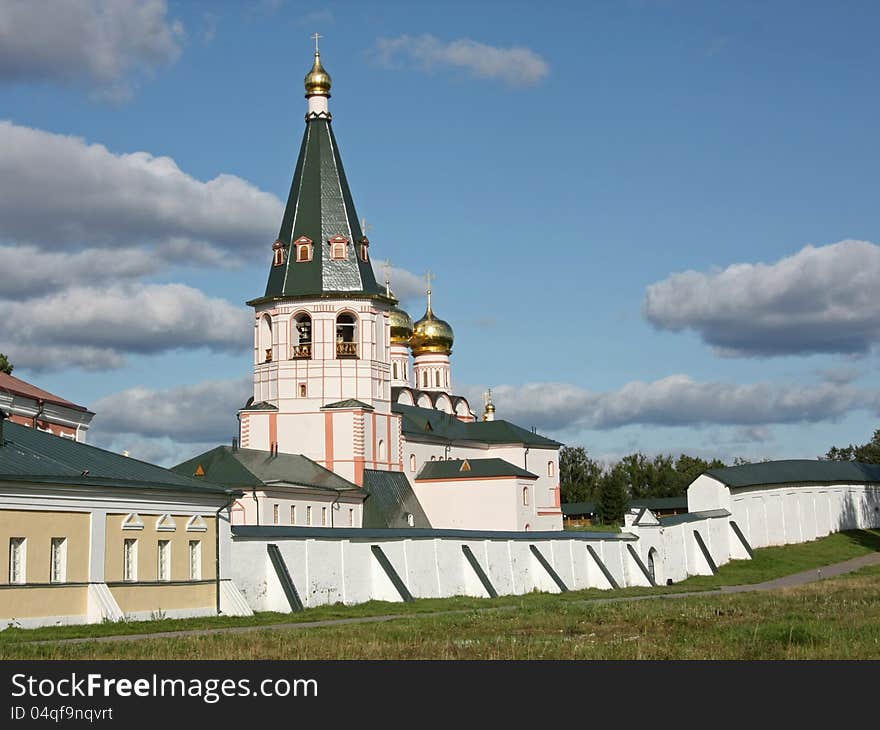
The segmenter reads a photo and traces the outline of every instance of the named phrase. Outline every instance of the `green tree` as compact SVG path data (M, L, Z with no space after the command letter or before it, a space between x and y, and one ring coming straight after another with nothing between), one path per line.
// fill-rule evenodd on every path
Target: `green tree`
M598 497L598 517L600 522L604 524L621 524L629 499L626 477L627 471L619 462L612 470L605 474L600 487Z
M603 471L601 465L589 457L583 446L573 447L564 446L560 451L559 463L561 500L566 503L590 501L596 498L601 480Z
M612 473L618 473L624 484L631 499L638 499L650 496L653 471L652 465L644 454L637 452L623 457L612 469Z
M880 429L874 431L871 441L861 445L855 445L851 444L846 447L839 447L833 446L826 454L824 458L829 460L850 461L857 461L865 463L880 464Z
M9 361L6 355L0 352L0 372L8 374L12 374L14 367Z
M701 474L710 469L722 468L726 465L720 460L716 458L708 461L699 457L693 457L686 454L681 454L675 463L675 469L678 479L678 490L675 494L670 496L676 496L685 494L689 485Z

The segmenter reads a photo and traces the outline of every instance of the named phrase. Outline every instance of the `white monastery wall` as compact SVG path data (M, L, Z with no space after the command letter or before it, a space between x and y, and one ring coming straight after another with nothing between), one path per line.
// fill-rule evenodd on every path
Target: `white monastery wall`
M688 489L689 506L711 504L711 500L730 505L731 519L739 526L752 548L806 542L841 530L860 529L880 526L880 484L788 484L738 488L729 488L707 475L702 475Z

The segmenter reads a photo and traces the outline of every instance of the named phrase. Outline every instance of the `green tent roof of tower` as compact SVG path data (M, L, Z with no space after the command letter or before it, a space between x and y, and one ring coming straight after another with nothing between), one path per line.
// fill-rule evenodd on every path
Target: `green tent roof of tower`
M264 296L247 303L254 304L280 298L324 297L338 295L387 298L385 290L377 284L371 263L363 260L362 247L365 238L356 213L330 120L325 118L310 118L307 123L278 237L285 248L284 263L271 266ZM294 242L302 237L308 238L313 244L311 260L298 262ZM330 239L343 235L348 241L345 259L332 259Z

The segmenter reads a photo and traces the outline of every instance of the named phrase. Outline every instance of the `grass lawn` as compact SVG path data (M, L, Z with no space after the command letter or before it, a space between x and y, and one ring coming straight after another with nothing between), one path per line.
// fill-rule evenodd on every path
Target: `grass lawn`
M50 627L30 630L10 629L0 632L0 658L52 658L114 656L135 658L130 652L141 652L135 646L149 645L155 653L165 640L146 640L135 643L113 645L120 653L107 652L111 644L58 646L25 646L26 642L67 638L92 637L232 626L250 626L384 615L412 615L413 619L400 620L393 623L313 629L308 634L340 631L365 632L365 636L395 634L394 626L422 622L426 625L444 625L448 622L473 621L499 622L497 641L506 640L503 625L517 616L528 616L539 625L552 621L552 616L578 615L588 610L599 610L601 604L584 605L585 600L636 595L713 589L723 585L756 583L837 562L880 550L880 530L864 530L839 533L809 543L757 550L753 561L736 561L721 567L717 576L697 576L672 586L605 591L590 589L562 594L532 594L485 599L462 597L439 599L422 599L410 604L373 601L355 606L336 605L313 608L297 614L261 613L251 617L213 617L145 622L124 622L82 626ZM228 633L214 637L180 637L167 644L195 647L216 644L217 650L233 638ZM281 658L257 640L264 632L236 636L235 642L242 642L241 651L251 642L269 652L265 658ZM680 599L674 602L640 602L636 604L612 604L616 606L682 605L695 599ZM707 597L698 601L723 602L731 600L751 601L755 596ZM136 654L142 658L187 658L176 653ZM279 635L305 642L306 633L276 632L276 643ZM459 611L456 615L427 617L418 614ZM357 654L361 657L379 658L378 654ZM245 653L248 658L262 657L259 653ZM210 653L199 658L222 657ZM880 591L879 574L874 577ZM476 611L497 608L497 612ZM309 650L306 656L317 657ZM646 608L647 614L656 609Z
M433 616L415 615L391 622L296 630L267 628L245 634L220 634L120 642L91 642L79 644L15 644L2 647L7 658L42 659L502 659L880 659L880 568L874 567L849 575L778 592L686 597L673 600L603 603L560 601L531 605L524 601L520 609Z
M614 524L597 524L593 525L564 525L564 530L567 531L592 532L608 532L617 533L621 532L621 526Z

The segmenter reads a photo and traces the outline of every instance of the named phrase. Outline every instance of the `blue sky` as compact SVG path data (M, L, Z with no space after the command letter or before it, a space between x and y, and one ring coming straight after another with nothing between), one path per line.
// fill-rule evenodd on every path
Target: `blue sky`
M453 373L456 389L474 397L491 385L500 415L611 460L633 450L758 458L815 457L832 445L866 442L877 425L880 396L876 350L880 332L880 307L870 295L880 270L876 131L879 10L875 3L613 1L566 3L409 3L189 2L80 0L66 3L0 1L0 348L16 363L16 375L96 410L92 442L169 464L235 434L234 410L248 395L251 337L245 300L261 295L303 128L303 77L311 64L312 32L320 31L323 62L333 77L334 126L358 212L369 221L373 258L392 260L395 287L414 318L425 308L416 277L433 270L436 311L456 328Z

